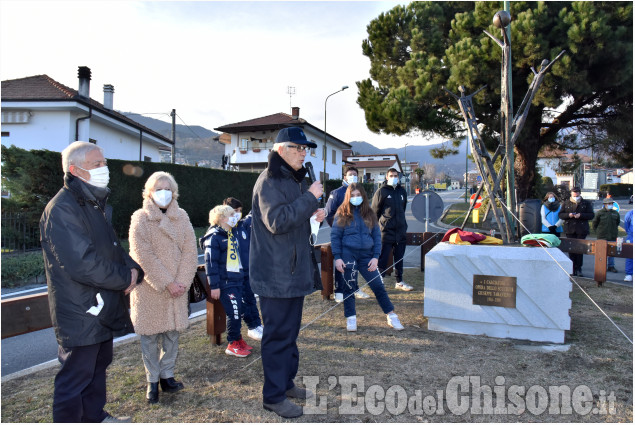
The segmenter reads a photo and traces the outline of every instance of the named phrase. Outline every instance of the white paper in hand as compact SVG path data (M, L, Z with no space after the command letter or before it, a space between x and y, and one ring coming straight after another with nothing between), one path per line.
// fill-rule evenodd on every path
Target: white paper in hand
M310 241L311 245L314 245L317 241L317 239L321 223L317 221L317 214L315 214L310 218L311 232Z
M97 293L96 297L98 305L92 307L86 312L92 315L97 316L103 308L104 304L103 300L100 294L101 293Z

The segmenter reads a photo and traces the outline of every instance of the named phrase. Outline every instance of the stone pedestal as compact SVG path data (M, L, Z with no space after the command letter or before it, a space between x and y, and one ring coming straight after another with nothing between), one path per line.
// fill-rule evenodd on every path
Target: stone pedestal
M455 245L441 242L425 256L425 281L424 314L428 319L429 330L504 338L524 339L534 341L564 343L564 330L570 330L569 310L571 305L569 294L572 289L568 271L572 269L572 261L557 248L544 249L540 248L475 245ZM514 308L473 304L474 275L516 277L516 304Z

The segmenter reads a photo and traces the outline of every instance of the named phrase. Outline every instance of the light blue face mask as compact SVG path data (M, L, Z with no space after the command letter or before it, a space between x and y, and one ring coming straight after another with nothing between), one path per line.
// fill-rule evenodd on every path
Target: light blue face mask
M349 176L346 176L346 181L348 184L357 183L358 181L358 176L354 176L353 175Z
M388 185L395 186L399 183L399 177L392 177L394 178L389 178L387 179Z
M550 198L549 196L548 201L551 203L555 202L555 198L551 197Z
M361 205L361 204L363 200L364 199L360 196L356 196L358 197L352 197L350 198L350 202L353 206L357 206Z

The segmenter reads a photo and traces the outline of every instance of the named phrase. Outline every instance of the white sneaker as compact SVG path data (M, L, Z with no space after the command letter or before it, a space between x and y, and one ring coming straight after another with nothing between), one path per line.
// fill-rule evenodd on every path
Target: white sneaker
M258 340L258 341L262 340L263 332L263 326L261 325L257 327L252 329L248 330L247 336L251 338L251 339Z
M396 330L403 330L404 328L402 324L401 324L397 315L394 312L387 315L387 322L390 326Z
M366 293L360 289L359 289L353 294L355 294L355 298L360 299L367 299L371 297Z
M413 287L409 285L402 281L403 282L397 282L395 285L395 289L400 289L404 291L412 291L413 289Z
M633 281L632 275L626 275L624 279L624 281L631 282Z
M347 320L347 331L352 332L356 332L357 330L356 316L351 316L346 318Z
M335 301L338 303L344 302L343 301L343 293L335 293L334 296Z

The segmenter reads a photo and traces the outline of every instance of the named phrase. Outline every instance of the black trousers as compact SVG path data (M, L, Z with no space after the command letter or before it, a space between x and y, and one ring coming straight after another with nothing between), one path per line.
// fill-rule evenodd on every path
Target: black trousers
M53 408L53 422L102 422L109 414L103 410L106 402L106 370L113 357L113 339L101 343L85 346L66 348L58 346L58 357L61 367L55 378L54 385Z
M399 242L382 243L381 253L378 262L378 268L383 278L386 269L389 268L388 261L391 250L393 251L393 259L396 282L402 282L403 276L403 259L406 247L406 241L398 243Z
M263 402L269 404L278 403L286 399L285 392L295 386L293 380L297 373L299 362L299 353L296 342L299 332L301 323L304 297L288 298L273 298L260 296L260 304L264 330L261 345L261 352L264 376L263 395Z
M573 272L581 270L583 263L583 254L569 253L569 256L573 263ZM566 236L568 238L582 239L586 239L586 234L571 233L567 233Z

